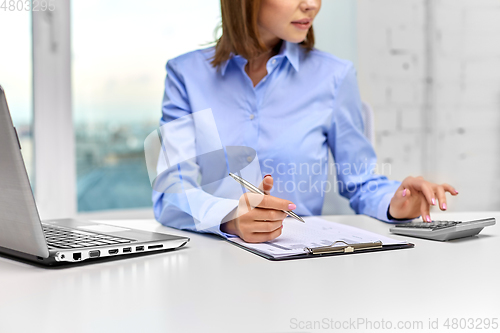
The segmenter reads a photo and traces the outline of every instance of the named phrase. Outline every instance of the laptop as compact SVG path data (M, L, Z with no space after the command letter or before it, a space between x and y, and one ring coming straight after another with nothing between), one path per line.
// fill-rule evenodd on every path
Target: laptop
M20 142L9 111L4 90L0 85L0 252L12 256L35 262L44 265L55 265L65 263L72 263L106 257L129 256L140 253L151 253L180 248L188 242L189 238L165 234L149 232L74 219L62 219L46 221L41 221L37 209L22 156Z

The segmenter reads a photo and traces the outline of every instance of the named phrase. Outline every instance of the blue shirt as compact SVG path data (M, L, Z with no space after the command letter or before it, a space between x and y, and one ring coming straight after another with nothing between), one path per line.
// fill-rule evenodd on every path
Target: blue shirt
M168 61L161 125L178 120L180 125L168 131L170 144L176 146L177 153L192 152L184 157L191 162L158 175L158 182L163 183L163 190L156 188L153 192L154 214L159 223L176 228L227 235L220 231L220 223L238 204L236 192L224 190L237 183L228 177L212 184L210 191L200 185L204 178L210 178L215 166L205 159L192 158L193 151L199 155L218 147L219 143L210 148L214 140L205 140L198 130L204 126L201 121L186 117L210 108L222 147L233 146L249 147L256 151L262 175L248 179L256 184L266 174L271 174L275 180L271 195L292 201L297 207L295 211L300 216L321 215L325 190L333 190L334 184L327 184L328 160L328 148L332 152L337 170L339 193L349 199L351 208L358 214L363 214L388 222L387 212L390 201L400 184L376 173L376 155L372 146L363 133L360 97L355 72L352 63L318 50L307 52L298 44L283 42L280 52L267 61L267 75L254 87L244 68L248 60L235 55L217 70L210 63L215 48L194 51ZM194 194L186 194L186 189L194 190Z

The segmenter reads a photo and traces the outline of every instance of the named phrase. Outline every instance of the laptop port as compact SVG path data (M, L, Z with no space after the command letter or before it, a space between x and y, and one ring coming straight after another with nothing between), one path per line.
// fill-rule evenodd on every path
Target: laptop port
M89 252L89 257L91 258L95 258L100 256L100 251L98 250L94 250Z
M132 251L131 247L126 247L128 248L123 248L123 253L130 253Z
M140 251L144 251L144 246L137 246L136 248L136 252Z
M81 260L81 253L73 253L73 260Z
M156 245L148 246L148 249L156 249L163 248L163 244L158 244L160 245Z
M111 249L113 250L109 250L108 253L111 254L117 254L118 253L118 249Z

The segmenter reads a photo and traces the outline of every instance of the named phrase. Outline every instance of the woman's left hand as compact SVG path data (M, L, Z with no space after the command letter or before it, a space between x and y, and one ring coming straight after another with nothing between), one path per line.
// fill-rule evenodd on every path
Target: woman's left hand
M430 214L429 210L431 205L439 205L439 208L443 211L447 209L445 192L449 192L455 197L458 193L454 187L448 184L437 184L426 181L423 177L410 177L404 179L401 185L396 192L391 200L390 205L389 212L392 217L399 219L413 219L422 216L423 221L431 222Z

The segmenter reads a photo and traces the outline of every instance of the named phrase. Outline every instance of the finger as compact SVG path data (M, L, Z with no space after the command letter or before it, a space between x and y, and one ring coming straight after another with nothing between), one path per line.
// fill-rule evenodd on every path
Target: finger
M270 192L273 186L273 178L271 175L267 174L268 175L265 175L263 180L259 186L259 190L260 188L266 195L270 194Z
M270 241L280 236L282 232L282 228L281 227L271 232L263 233L254 233L249 235L243 239L247 242L252 243L260 243Z
M439 203L439 208L444 211L444 210L448 209L447 208L446 196L444 188L441 186L437 186L436 190L435 190Z
M444 190L448 192L454 196L458 195L459 192L452 186L446 183L445 183L441 185L444 189Z
M269 195L264 196L251 193L247 193L251 203L256 202L260 202L255 206L257 207L270 209L281 210L293 210L297 207L291 201L279 198ZM251 199L252 196L257 196L260 197L256 200Z
M435 200L433 188L429 182L424 181L418 185L420 185L419 187L421 188L417 188L424 196L423 200L424 199L427 201L428 205L434 205L436 204L436 200Z
M394 196L395 198L395 203L401 205L402 205L408 200L411 195L411 193L409 189L405 188L400 188L402 189L397 190Z
M268 222L260 221L253 221L244 227L244 230L250 233L261 233L272 232L276 230L282 226L283 220L279 220L277 221L266 221Z
M282 221L287 215L287 214L280 210L261 208L258 207L252 210L252 214L251 216L253 220L258 221Z
M257 207L258 207L261 202L263 201L266 196L266 195L259 194L255 193L247 192L240 197L240 205L239 203L240 211L240 215L243 215L251 211Z
M422 197L420 211L422 219L425 222L431 222L429 208L429 204L424 197L423 199ZM424 195L422 194L421 194L422 196Z

